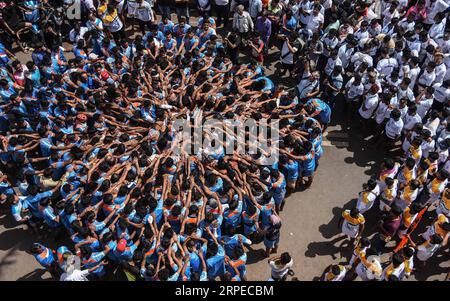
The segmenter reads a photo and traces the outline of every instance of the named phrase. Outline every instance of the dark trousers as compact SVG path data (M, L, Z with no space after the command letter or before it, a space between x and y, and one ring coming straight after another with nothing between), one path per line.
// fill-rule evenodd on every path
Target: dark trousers
M167 17L169 19L170 19L171 9L170 5L158 5L160 12L162 16L162 18Z
M386 241L382 238L385 238L379 233L377 233L372 239L371 243L374 248L375 249L378 256L379 256L384 253L385 245L386 247Z
M233 64L238 65L239 63L239 52L238 48L234 48L236 49L229 49L227 52L228 55Z
M223 22L225 29L228 25L229 21L229 5L216 5L215 7L217 18L217 27L219 27L222 23Z
M241 48L245 48L246 47L251 34L250 30L249 32L238 32L239 44Z
M152 24L151 21L144 21L138 20L139 26L141 31L144 36L146 32L146 27L149 31L150 29L150 25Z
M114 39L116 43L118 43L122 40L126 38L126 36L125 32L124 27L122 29L116 32L112 33L113 39Z
M180 22L181 17L185 17L186 19L186 24L190 24L189 21L190 23L189 16L190 18L189 12L189 8L187 4L182 6L176 7L176 11L177 17L178 22Z

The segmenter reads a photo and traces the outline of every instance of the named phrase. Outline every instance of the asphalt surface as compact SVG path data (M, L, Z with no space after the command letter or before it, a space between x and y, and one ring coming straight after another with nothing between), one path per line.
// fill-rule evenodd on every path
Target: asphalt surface
M282 231L278 253L288 251L294 259L295 278L305 281L317 280L327 266L332 263L348 262L349 252L341 253L338 223L342 210L355 206L357 195L363 185L376 171L381 156L376 149L370 148L370 142L359 137L357 128L347 129L346 124L342 125L343 114L342 103L337 103L327 135L324 139L324 153L312 185L308 190L295 193L288 198L281 216L283 221ZM39 241L51 247L61 245L48 239L38 240L23 226L17 226L8 212L0 214L0 280L49 280L50 276L28 252L33 242ZM270 275L270 269L263 254L265 246L261 243L250 247L248 252L247 273L248 280L266 280ZM436 257L429 262L429 268L411 278L419 280L443 280L450 264L444 256ZM280 59L278 50L271 50L266 61L274 62L265 66L266 72L275 82L289 88L295 86L295 80L291 78L278 78L276 62ZM366 215L368 222L366 234L373 234L373 225L378 207L377 203ZM29 54L18 53L19 59L25 62L29 59Z

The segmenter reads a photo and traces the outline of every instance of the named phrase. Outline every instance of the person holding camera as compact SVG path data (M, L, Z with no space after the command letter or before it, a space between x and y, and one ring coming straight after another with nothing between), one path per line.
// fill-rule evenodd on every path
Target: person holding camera
M297 35L294 31L289 37L285 35L282 35L281 37L283 41L283 45L281 51L281 59L282 67L281 76L287 75L286 74L288 70L289 72L289 77L292 77L293 70L295 65L295 54L296 54L298 50L298 46L293 43L296 41Z
M293 271L291 269L293 266L294 262L289 253L287 252L283 252L280 256L276 256L272 257L268 260L269 265L271 269L271 278L268 280L279 281L285 281L288 275L294 275Z

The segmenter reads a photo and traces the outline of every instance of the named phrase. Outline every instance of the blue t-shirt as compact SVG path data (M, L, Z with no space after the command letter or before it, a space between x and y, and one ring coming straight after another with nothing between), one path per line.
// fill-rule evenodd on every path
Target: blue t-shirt
M41 245L44 249L40 254L34 254L34 255L36 259L42 267L49 268L55 261L52 250Z
M223 247L219 245L218 247L218 251L216 255L209 258L206 261L208 273L208 277L211 279L215 278L215 277L223 275L225 271L224 258L225 253Z
M327 104L323 101L317 98L313 98L309 100L308 100L307 104L312 104L314 108L321 112L316 116L318 116L320 120L324 123L328 123L330 122L331 114L331 109L328 104Z
M263 80L265 80L265 85L262 89L261 91L265 92L266 91L271 91L271 93L274 93L275 91L275 86L272 80L271 80L267 77L263 76L256 79L256 82Z
M285 164L285 170L287 174L286 177L289 180L294 180L298 179L298 162L294 160L292 162Z

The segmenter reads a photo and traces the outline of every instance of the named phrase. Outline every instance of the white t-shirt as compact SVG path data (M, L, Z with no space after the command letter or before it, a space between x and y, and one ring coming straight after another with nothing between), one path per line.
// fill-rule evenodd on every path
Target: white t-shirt
M363 31L361 29L357 30L354 34L355 38L359 41L363 40L364 39L368 39L370 36L369 32L368 31L368 30Z
M85 33L89 30L87 27L81 26L79 32L76 32L75 29L72 29L69 33L69 40L73 43L77 43L78 40L84 38Z
M355 98L363 95L364 91L364 86L362 82L358 85L354 85L354 78L351 78L347 83L345 87L345 89L347 92L347 97L350 99L355 99Z
M101 30L103 30L103 22L98 18L96 18L95 21L88 20L86 23L88 30L93 30L97 27Z
M435 137L437 129L440 123L440 121L439 117L437 117L433 120L430 118L426 124L425 123L424 128L429 129L433 137L434 135Z
M229 1L227 0L215 0L216 5L225 6L223 5L228 5Z
M288 272L291 267L292 269L293 264L293 260L291 258L291 261L285 265L284 266L280 266L275 263L275 261L270 261L269 264L271 268L271 272L272 278L276 278L279 279L284 277Z
M420 85L427 86L427 87L432 85L436 78L436 75L434 71L433 70L430 74L426 69L423 74L419 77L418 82Z
M424 244L420 245L417 250L417 254L416 256L419 260L424 262L434 255L435 252L440 248L440 244L431 244L431 242L428 246L424 246Z
M442 63L441 64L436 66L435 71L435 77L434 84L441 84L444 80L447 70L446 64Z
M325 67L325 73L329 76L330 76L335 66L342 66L342 62L339 57L335 58L337 59L329 58Z
M375 113L375 121L379 124L383 123L384 120L388 118L389 118L391 110L392 109L389 109L388 105L382 102L380 102Z
M408 74L407 75L411 80L409 87L409 88L413 90L417 80L417 78L421 70L419 67L414 68L410 69Z
M436 23L432 25L429 31L429 34L432 39L436 39L441 37L444 35L446 24L446 18L439 23Z
M366 62L370 68L371 67L373 66L373 59L370 55L360 52L358 52L353 55L352 56L350 61L353 63L355 68L358 68L361 63Z
M427 141L429 140L424 140L421 145L421 146L423 157L428 157L429 153L430 152L434 151L435 147L435 140Z
M446 40L445 41L443 37L441 38L436 39L436 41L441 49L443 53L448 53L450 49L450 39Z
M357 202L356 207L360 212L362 214L371 209L375 201L379 195L380 194L380 190L378 184L374 189L369 192L361 192L359 193ZM363 196L366 194L366 197Z
M435 17L437 13L444 11L448 8L449 5L447 0L437 0L430 4L430 0L426 1L427 7L427 18L425 19L425 23L428 24L433 24L434 22L434 17Z
M338 51L338 55L342 62L342 66L345 68L347 68L349 62L353 53L354 53L355 49L350 47L349 48L347 44L345 44L341 46Z
M387 280L387 274L389 270L392 266L393 270L392 273L389 275L394 275L400 279L401 275L403 272L405 268L404 263L401 263L397 268L393 268L393 267L394 266L390 265L384 269L381 280Z
M364 101L359 110L360 115L365 119L370 119L373 114L375 110L377 107L379 99L377 94L371 95L373 94L368 94ZM363 111L363 109L364 105L367 110L365 111Z
M307 73L305 72L302 79L297 86L298 91L300 99L301 98L305 98L307 95L308 94L315 90L319 85L318 79L312 82L309 79L310 73Z
M428 111L431 107L433 103L433 98L426 99L428 98L423 97L417 105L417 114L423 119Z
M149 3L144 1L142 4L137 6L135 12L136 18L142 21L146 22L154 20L153 12L150 4Z
M71 274L63 273L60 278L60 281L87 281L89 280L85 277L89 274L89 272L86 268L86 270L74 270Z
M324 16L320 13L316 16L315 16L311 13L307 19L306 28L310 30L314 33L318 31L320 24L323 24L324 22Z
M328 48L333 49L338 46L339 40L336 38L329 38L328 34L326 34L322 39L323 45L325 46L323 50L323 54L328 57L330 56L330 52L328 49Z
M436 86L435 84L434 88L435 88L434 96L435 100L441 103L442 103L450 99L450 88L446 88L441 85Z
M397 98L400 99L405 98L412 102L415 99L413 91L408 86L404 91L400 86L397 93Z
M405 31L405 32L414 30L415 25L415 21L409 22L406 17L399 22L399 26L403 28Z
M396 121L392 118L390 118L385 127L386 136L387 136L392 139L394 139L398 136L399 136L403 128L403 126L404 124L402 119L400 118Z
M408 114L407 113L404 117L404 130L408 131L412 129L416 124L422 121L421 117L416 113L416 114L412 116Z
M392 73L393 69L398 67L398 63L396 59L392 58L384 58L379 61L377 65L377 69L381 74L386 76Z
M136 17L136 11L139 4L136 0L128 0L127 7L127 16L130 17Z
M383 26L387 26L393 18L399 18L400 16L400 15L396 8L392 13L391 13L389 8L386 8L383 12L382 14L383 18Z

